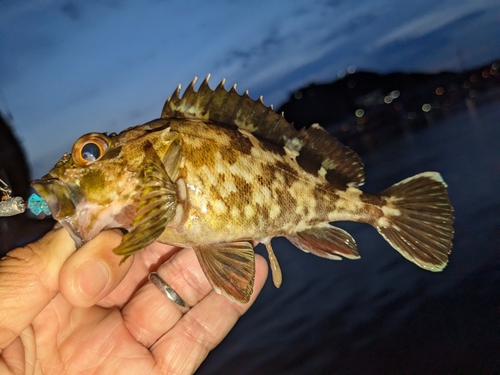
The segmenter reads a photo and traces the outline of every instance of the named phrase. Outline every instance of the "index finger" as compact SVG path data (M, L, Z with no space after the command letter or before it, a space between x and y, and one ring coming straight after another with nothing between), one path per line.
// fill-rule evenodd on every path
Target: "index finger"
M38 241L11 251L0 261L0 348L5 348L27 327L40 312L55 296L58 292L58 282L60 269L66 260L76 249L75 244L65 229L61 228L48 233Z

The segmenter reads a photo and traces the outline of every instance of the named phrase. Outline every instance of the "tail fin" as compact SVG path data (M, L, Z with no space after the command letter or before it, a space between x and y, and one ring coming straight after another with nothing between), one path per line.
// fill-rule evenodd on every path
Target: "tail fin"
M403 180L380 193L385 204L382 208L383 215L374 224L379 233L400 253L407 259L424 269L436 272L441 271L446 265L448 261L448 255L451 251L453 234L453 209L450 204L446 190L446 185L438 172L425 172Z

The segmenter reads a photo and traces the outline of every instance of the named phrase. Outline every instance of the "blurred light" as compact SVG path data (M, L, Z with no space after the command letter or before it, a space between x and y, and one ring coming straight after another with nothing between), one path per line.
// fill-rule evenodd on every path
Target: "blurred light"
M349 80L347 84L348 88L352 89L353 88L356 86L356 80L354 79L350 79L352 80Z
M474 90L470 90L469 95L471 97L475 97L477 96L477 92Z
M438 95L443 95L444 91L444 88L442 87L438 87L437 89L436 87L435 93Z
M496 70L492 68L491 68L489 72L490 75L496 75L497 71L498 70Z
M363 109L357 109L355 112L356 117L360 118L361 117L363 116L365 112L364 111Z
M342 123L341 128L343 131L348 131L349 129L349 124L347 123Z
M359 132L363 132L364 130L364 125L360 124L356 125L356 130Z
M390 94L390 97L391 95L392 99L395 99L399 97L400 95L400 91L398 90L393 90Z
M339 70L337 74L339 78L344 78L346 75L346 71L344 69L340 69L342 70Z
M489 76L489 72L487 70L483 70L482 73L482 77L484 78L488 78Z
M498 70L500 68L500 64L499 64L495 62L493 63L491 68L494 70Z
M476 78L475 74L472 74L469 79L470 82L477 82L477 78Z
M422 111L427 112L429 112L432 108L430 104L427 103L422 106Z
M416 113L414 112L409 112L407 116L408 118L408 119L412 120L416 118Z
M352 66L349 66L347 70L349 74L352 74L356 72L356 66L354 65L350 65Z
M298 100L302 98L302 93L299 89L299 91L296 91L294 94L294 98Z
M393 99L390 95L388 95L384 97L384 103L388 104L392 103Z

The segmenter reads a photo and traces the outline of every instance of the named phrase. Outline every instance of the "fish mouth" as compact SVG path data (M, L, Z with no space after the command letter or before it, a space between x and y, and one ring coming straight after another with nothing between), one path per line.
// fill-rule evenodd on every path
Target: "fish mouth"
M46 175L39 180L32 180L31 185L40 196L45 200L53 218L60 222L68 231L78 247L82 245L84 241L78 227L78 217L76 208L83 198L77 185L73 186L63 182L59 178L55 178L50 175Z

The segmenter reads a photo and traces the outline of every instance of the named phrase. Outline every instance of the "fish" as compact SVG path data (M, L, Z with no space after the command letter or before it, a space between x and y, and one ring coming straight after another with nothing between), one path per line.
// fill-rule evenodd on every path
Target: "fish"
M254 246L262 242L267 250L274 283L278 288L282 282L281 270L271 244L273 237L285 237L299 249L327 259L360 259L354 238L344 230L331 224L338 221L352 221L370 224L402 256L425 270L439 272L446 266L452 245L454 216L444 181L439 172L427 171L400 181L378 194L366 193L359 189L365 182L364 167L360 157L317 124L298 130L271 106L265 106L262 97L254 101L247 92L240 95L234 86L226 91L224 79L215 89L210 88L208 75L196 91L196 77L181 95L180 84L165 104L160 117L144 124L130 127L117 134L93 132L83 135L74 143L71 153L65 153L48 174L32 182L32 186L46 202L54 218L67 229L79 247L105 229L121 228L126 232L121 244L112 251L125 259L154 242L193 248L203 271L215 291L238 303L247 303L252 295L255 273Z

